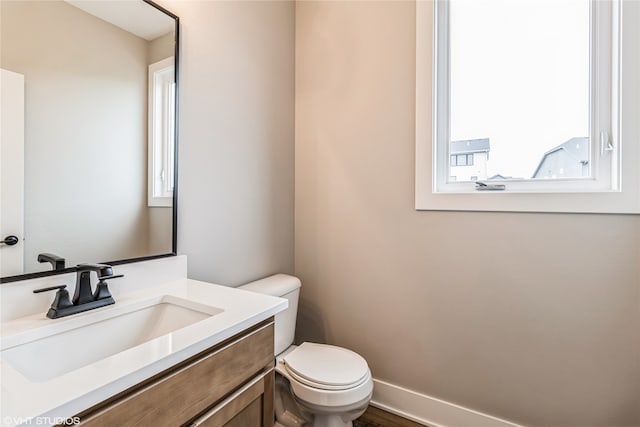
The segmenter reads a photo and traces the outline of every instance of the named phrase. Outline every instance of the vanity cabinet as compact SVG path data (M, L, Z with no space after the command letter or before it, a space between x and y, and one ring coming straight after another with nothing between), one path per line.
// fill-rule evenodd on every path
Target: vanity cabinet
M80 425L84 427L141 426L190 426L215 427L220 426L273 427L274 419L273 405L275 376L274 367L274 324L272 318L254 326L231 338L147 380L80 414Z

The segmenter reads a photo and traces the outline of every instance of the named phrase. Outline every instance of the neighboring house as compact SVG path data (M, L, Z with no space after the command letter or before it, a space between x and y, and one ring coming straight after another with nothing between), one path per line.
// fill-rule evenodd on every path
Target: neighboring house
M452 141L450 144L450 181L472 181L485 180L487 177L487 162L489 158L490 144L489 138L479 139Z
M556 178L589 176L590 145L588 137L575 137L556 147L545 153L542 158L532 177L533 178Z

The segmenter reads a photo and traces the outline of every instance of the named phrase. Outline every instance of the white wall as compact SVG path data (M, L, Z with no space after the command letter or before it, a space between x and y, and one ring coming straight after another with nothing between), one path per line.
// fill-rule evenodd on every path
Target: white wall
M354 349L366 357L376 378L460 405L527 425L573 427L577 426L640 426L640 216L447 212L417 212L414 208L415 3L410 1L350 2L303 1L296 4L296 181L295 272L303 282L298 334L300 339L324 341Z
M293 272L293 198L294 6L294 2L206 1L164 1L160 3L180 17L181 29L179 116L179 174L178 251L189 256L189 277L226 285L237 285L277 272Z

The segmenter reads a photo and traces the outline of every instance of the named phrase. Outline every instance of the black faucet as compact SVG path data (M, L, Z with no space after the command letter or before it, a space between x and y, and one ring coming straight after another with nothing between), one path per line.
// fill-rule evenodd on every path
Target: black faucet
M77 274L75 289L73 299L69 299L69 295L65 285L56 286L34 290L33 293L38 293L58 289L56 296L46 316L53 319L70 315L109 305L116 303L108 289L106 279L110 279L123 277L123 275L114 275L112 266L104 264L81 264L76 267ZM99 282L94 293L92 290L91 283L91 271L97 272Z
M41 263L47 262L51 263L52 267L54 271L65 270L65 258L63 258L51 253L42 253L38 254L37 261Z

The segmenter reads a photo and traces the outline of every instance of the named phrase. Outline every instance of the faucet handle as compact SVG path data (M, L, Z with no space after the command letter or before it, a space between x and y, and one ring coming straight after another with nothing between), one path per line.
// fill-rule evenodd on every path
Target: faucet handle
M95 301L100 300L112 298L112 296L109 291L107 284L105 280L107 279L111 279L124 277L124 274L114 275L105 276L98 276L99 282L97 285L96 290L93 295Z
M112 279L124 277L124 274L113 275L112 273L112 275L102 276L98 276L98 279L101 281L108 279Z
M59 310L73 306L73 304L70 299L68 291L66 289L66 285L59 285L50 287L33 290L33 293L40 293L53 290L58 290L47 314L47 317L51 318L55 318L59 317L57 313Z
M56 285L58 286L53 286L39 289L33 290L33 293L40 293L53 290L61 290L66 288L66 285Z

